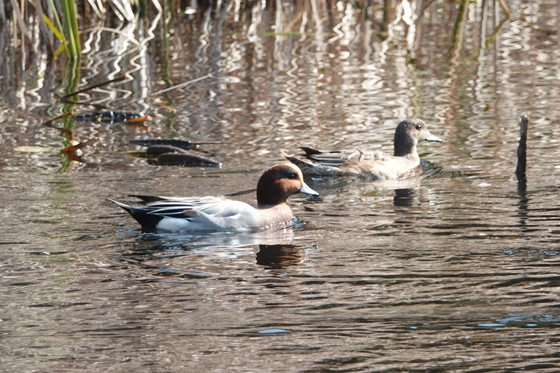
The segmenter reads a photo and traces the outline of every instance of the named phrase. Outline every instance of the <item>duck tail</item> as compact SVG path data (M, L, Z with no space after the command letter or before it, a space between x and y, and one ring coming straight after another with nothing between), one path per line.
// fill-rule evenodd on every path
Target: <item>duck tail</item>
M107 198L107 199L131 214L135 209L135 208L125 204L118 201Z
M129 213L142 227L142 232L153 232L157 230L157 225L164 217L152 214L150 214L146 209L138 207L133 207L117 201L108 198L108 200L114 203Z

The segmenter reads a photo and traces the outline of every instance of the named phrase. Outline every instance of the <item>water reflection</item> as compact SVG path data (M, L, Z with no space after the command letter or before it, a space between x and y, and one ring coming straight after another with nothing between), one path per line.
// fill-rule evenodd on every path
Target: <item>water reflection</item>
M283 244L285 245L259 245L259 251L256 256L256 260L257 264L265 266L268 268L280 269L300 264L304 262L306 257L305 254L305 248L299 247L295 245Z
M301 264L305 261L306 251L310 249L309 245L298 245L293 242L295 235L294 227L278 229L271 229L253 232L220 232L193 234L141 234L138 238L137 246L122 257L128 263L139 265L146 270L157 270L160 275L174 275L191 278L216 275L191 268L202 257L204 261L241 259L246 260L250 256L256 255L256 263L265 267L278 269ZM316 248L316 243L310 247Z
M416 194L414 189L395 189L394 205L397 206L407 207L411 207L416 204L415 203L415 194Z
M283 2L174 2L161 11L148 2L149 12L131 22L83 17L83 59L67 66L62 56L52 61L41 54L22 56L14 40L19 40L12 22L0 30L0 109L1 235L0 295L2 366L6 371L146 371L245 371L284 372L288 369L307 371L436 371L445 372L557 370L559 266L558 148L560 107L558 84L559 6L557 1L508 2L510 17L497 1L313 1ZM341 178L305 180L324 197L311 201L294 196L290 206L307 224L281 231L195 236L136 236L130 232L137 226L105 201L106 197L126 192L166 195L220 195L254 187L260 171L282 160L282 153L307 143L326 148L391 150L395 121L412 116L422 117L446 142L420 156L431 163L422 177L390 185ZM153 166L124 153L138 148L129 141L160 138L209 142L224 168L211 170ZM59 132L40 124L71 109L87 113L108 108L136 111L151 115L150 130L99 123L63 123ZM519 134L517 120L521 110L531 115L526 183L521 187L513 177ZM77 95L85 105L70 107L56 98L119 76L128 78ZM68 158L52 150L69 148L69 133L88 145ZM234 198L251 202L252 196L238 195Z

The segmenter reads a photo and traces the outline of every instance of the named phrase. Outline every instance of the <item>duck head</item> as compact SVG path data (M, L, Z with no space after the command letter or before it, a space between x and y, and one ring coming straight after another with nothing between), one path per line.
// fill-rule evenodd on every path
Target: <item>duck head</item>
M260 178L257 185L257 202L259 207L266 206L272 206L287 202L287 198L294 194L299 192L314 196L320 195L304 182L301 170L296 166L292 164L281 164L273 167L265 171Z
M417 143L424 140L427 141L441 142L442 140L432 134L428 131L426 123L420 119L407 119L400 122L395 130L394 143L394 156L404 156L417 151L415 150Z

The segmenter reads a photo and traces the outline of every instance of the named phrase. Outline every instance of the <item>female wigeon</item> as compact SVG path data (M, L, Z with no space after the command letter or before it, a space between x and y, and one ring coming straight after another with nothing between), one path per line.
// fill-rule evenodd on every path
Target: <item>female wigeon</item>
M361 152L345 153L336 151L330 152L324 152L308 148L302 148L306 153L303 158L288 156L286 158L300 167L306 175L317 176L354 176L361 177L367 180L394 180L412 176L416 168L420 166L420 158L417 151L417 145L421 140L441 142L442 141L428 131L426 123L419 119L407 119L400 122L395 130L394 143L394 154L392 155L377 151L367 153Z
M131 195L141 199L142 207L132 207L117 201L110 200L131 214L141 225L143 230L151 232L158 231L175 232L198 231L235 230L245 230L272 227L288 223L293 219L293 214L286 201L291 195L299 192L315 196L319 194L304 183L302 174L299 168L291 164L281 164L264 171L257 184L257 209L245 203L220 197L188 197L184 198Z

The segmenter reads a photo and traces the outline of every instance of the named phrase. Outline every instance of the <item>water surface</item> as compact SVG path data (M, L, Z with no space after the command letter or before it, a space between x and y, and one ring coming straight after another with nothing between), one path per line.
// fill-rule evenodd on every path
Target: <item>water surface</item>
M201 7L169 17L154 13L131 24L90 22L83 30L84 56L78 69L69 71L62 58L49 65L39 55L21 70L10 43L3 44L0 158L2 209L0 283L0 365L3 371L287 372L412 371L465 372L558 371L559 365L558 190L558 5L552 0L532 2L509 1L510 19L495 2L396 2L394 9L377 2L331 2L261 3L227 2L217 9ZM356 180L307 179L322 198L297 195L289 200L299 221L292 228L253 233L142 235L133 219L105 199L123 199L130 193L186 196L230 194L253 189L262 170L283 161L282 152L297 153L299 144L330 148L392 150L392 137L397 121L414 115L423 118L443 143L421 143L421 157L446 171L441 175L387 185ZM204 154L223 163L221 170L154 166L124 152L141 149L128 141L152 137L188 139L203 142ZM54 124L72 130L75 140L88 142L78 162L59 152L71 142L64 134L41 123L70 109L84 114L100 106L151 114L150 131L123 125L61 121ZM519 116L523 111L530 117L527 191L514 180ZM62 104L55 96L125 74L132 78L79 95L83 105ZM209 75L187 87L148 97L164 88ZM234 198L253 203L252 192ZM101 26L116 27L122 32L112 33ZM1 40L12 40L6 28Z

